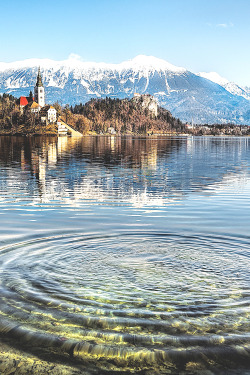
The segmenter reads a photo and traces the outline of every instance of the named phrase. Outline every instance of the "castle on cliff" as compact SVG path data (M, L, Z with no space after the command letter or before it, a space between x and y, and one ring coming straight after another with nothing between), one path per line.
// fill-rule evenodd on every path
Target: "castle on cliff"
M148 94L144 94L134 93L133 101L141 105L142 108L146 109L150 112L152 116L157 117L158 113L158 106L157 102L154 98L154 97Z

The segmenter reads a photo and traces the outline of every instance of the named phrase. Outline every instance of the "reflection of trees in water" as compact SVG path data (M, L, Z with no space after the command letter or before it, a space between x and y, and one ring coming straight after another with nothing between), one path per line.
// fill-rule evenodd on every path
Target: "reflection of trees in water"
M166 155L171 152L172 148L180 146L180 142L175 139L148 139L128 137L104 137L106 138L96 137L92 143L92 139L88 139L89 147L83 148L89 156L90 160L95 162L100 161L107 167L121 164L128 168L132 167L134 168L138 167L139 168L147 165L156 166L157 158L162 154Z
M7 163L14 161L16 162L20 160L20 150L24 150L26 160L28 161L32 159L32 152L36 152L40 154L48 152L52 144L56 146L58 150L58 156L65 155L70 152L75 158L81 158L83 155L91 160L98 161L105 161L118 164L124 158L129 158L133 164L140 165L140 160L146 155L156 151L158 148L161 151L172 148L174 144L176 148L180 144L180 140L174 139L149 139L126 137L86 137L82 139L62 137L58 139L54 137L0 137L0 161Z
M145 201L149 199L165 199L185 194L193 190L203 190L221 181L225 175L239 174L243 162L248 160L248 138L232 138L228 139L214 138L151 138L147 139L128 137L84 137L84 139L44 137L23 138L19 137L0 137L0 163L6 167L12 167L16 174L16 178L22 179L23 183L29 191L32 197L38 196L42 199L47 195L47 200L60 199L66 194L77 199L84 199L88 197L104 200L109 196Z
M128 168L139 168L149 166L156 167L157 159L161 154L170 154L173 147L177 148L180 147L180 140L172 139L146 139L127 137L87 137L83 139L65 138L67 137L58 138L32 137L34 138L12 137L0 137L0 161L8 165L15 163L25 164L26 167L30 166L35 175L37 170L39 157L45 158L50 166L52 163L57 164L60 159L63 159L64 164L67 165L83 159L87 162L103 164L106 168L121 164Z

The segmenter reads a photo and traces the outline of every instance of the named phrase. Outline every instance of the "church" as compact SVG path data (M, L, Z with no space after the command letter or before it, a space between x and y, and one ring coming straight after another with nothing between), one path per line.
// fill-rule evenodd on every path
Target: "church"
M55 123L57 120L57 111L53 106L49 105L45 105L45 90L43 85L41 75L40 68L39 66L36 84L34 88L34 98L31 91L29 97L21 96L19 99L19 106L21 111L28 109L33 113L38 115L41 122L47 125L49 123Z

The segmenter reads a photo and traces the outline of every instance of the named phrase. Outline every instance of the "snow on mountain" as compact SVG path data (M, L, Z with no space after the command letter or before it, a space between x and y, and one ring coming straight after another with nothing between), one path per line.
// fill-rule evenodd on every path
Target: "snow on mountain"
M169 71L177 73L180 73L186 71L184 68L175 66L171 64L166 61L152 56L139 55L134 58L134 59L126 61L120 64L117 64L117 70L133 69L134 71L138 71L140 70L145 72L146 71Z
M231 82L225 78L221 77L218 73L214 72L208 72L210 73L203 72L199 72L201 73L196 74L218 84L225 88L225 89L234 95L242 96L246 99L250 100L250 93L247 87L241 87L233 82Z
M57 101L61 104L76 104L80 102L84 103L94 97L106 97L131 98L135 92L151 94L156 97L160 105L170 110L174 115L184 121L189 121L193 118L196 123L226 123L230 122L250 125L250 92L221 77L216 73L203 73L195 74L183 68L175 66L164 60L151 56L139 55L133 59L117 64L85 62L74 56L70 56L67 60L57 61L46 59L32 59L10 63L0 63L0 93L6 92L16 96L28 95L35 85L38 67L40 66L46 93L46 102L52 103Z
M244 86L244 89L247 94L250 94L250 87L246 86Z
M203 72L199 72L201 73L196 74L204 78L211 80L211 81L216 83L220 85L225 85L230 82L225 78L221 77L218 73L214 72L208 72L210 73Z
M228 83L224 85L225 89L234 95L236 95L241 96L250 101L250 92L246 90L246 88L245 87L241 87L233 82L228 82Z

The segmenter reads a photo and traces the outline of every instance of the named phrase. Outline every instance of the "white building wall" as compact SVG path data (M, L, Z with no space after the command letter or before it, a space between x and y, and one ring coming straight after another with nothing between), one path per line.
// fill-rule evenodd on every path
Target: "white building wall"
M55 108L50 108L47 113L47 118L49 122L56 122L56 114L57 112Z
M39 87L35 86L35 91L34 89L35 96L35 100L39 105L40 107L44 107L45 105L45 94L44 87L40 86Z

